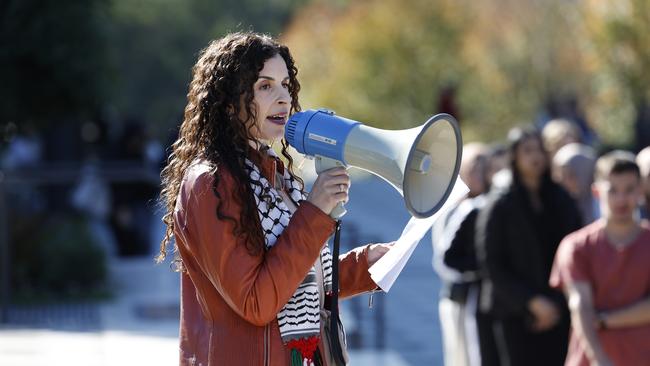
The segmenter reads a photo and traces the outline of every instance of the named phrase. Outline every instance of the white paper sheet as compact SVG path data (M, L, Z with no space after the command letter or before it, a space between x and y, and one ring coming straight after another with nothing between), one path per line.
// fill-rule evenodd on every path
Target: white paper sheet
M459 177L450 195L440 210L430 217L421 219L412 217L405 227L400 237L389 251L372 266L369 269L371 277L374 281L383 291L388 292L408 261L418 243L441 215L452 206L466 195L469 189Z

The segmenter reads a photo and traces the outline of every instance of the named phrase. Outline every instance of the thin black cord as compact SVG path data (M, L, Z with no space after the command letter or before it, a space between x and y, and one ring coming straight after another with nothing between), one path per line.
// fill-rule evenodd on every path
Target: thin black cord
M336 222L332 258L332 294L330 298L331 324L331 332L330 336L332 348L331 351L336 364L335 366L345 365L342 348L340 343L338 327L339 327L339 309L338 302L339 280L339 272L338 267L339 263L340 239L340 232L341 220L337 220Z

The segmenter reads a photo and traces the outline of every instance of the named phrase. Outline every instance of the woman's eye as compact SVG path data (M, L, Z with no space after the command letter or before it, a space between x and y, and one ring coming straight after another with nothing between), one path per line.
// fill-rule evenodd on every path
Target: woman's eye
M262 90L266 90L270 89L270 85L268 84L262 84L259 89Z
M286 89L290 88L289 87L289 83L283 83L282 86Z

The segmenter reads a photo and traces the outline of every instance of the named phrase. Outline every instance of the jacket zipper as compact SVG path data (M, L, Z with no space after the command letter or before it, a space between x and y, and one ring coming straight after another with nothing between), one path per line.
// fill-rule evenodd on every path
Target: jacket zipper
M269 346L270 340L270 326L268 323L265 327L264 332L264 340L263 359L263 364L264 366L268 366L269 365L269 361L270 345Z

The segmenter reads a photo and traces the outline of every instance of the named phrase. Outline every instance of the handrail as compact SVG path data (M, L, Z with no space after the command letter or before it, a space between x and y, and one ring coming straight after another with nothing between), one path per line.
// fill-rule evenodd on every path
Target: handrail
M127 161L112 161L114 162L96 163L91 163L83 165L66 163L45 164L24 169L16 170L9 172L0 170L0 184L30 184L34 185L53 184L69 184L77 182L84 175L84 169L93 169L98 178L111 182L137 182L142 181L154 183L160 182L159 174L155 170L144 164Z

